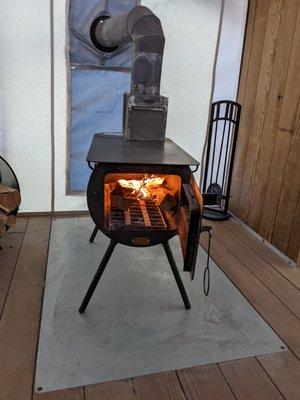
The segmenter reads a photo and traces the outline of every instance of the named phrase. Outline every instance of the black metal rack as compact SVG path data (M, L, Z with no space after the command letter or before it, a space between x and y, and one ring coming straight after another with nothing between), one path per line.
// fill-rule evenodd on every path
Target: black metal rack
M210 117L210 121L205 162L205 166L202 189L202 193L205 205L204 210L203 217L207 219L216 220L224 220L229 217L228 208L229 210L230 189L234 160L241 109L241 105L235 102L222 100L212 104Z

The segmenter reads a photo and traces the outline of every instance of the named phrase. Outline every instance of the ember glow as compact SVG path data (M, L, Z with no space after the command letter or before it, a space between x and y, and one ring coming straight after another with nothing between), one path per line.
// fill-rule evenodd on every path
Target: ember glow
M121 186L128 189L132 189L132 194L137 196L138 197L142 197L147 198L151 197L151 190L157 187L162 185L164 182L164 177L151 176L145 175L144 179L138 180L131 180L119 179L118 182Z

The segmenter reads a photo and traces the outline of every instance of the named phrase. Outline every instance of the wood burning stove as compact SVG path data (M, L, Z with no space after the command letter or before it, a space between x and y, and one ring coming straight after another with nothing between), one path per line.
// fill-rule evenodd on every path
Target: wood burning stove
M89 211L96 225L89 242L93 242L99 229L112 240L79 309L80 313L84 312L117 243L129 246L144 247L161 244L164 248L185 306L188 310L191 306L168 242L174 235L179 235L183 257L183 271L189 271L193 280L195 270L201 224L203 205L202 196L192 174L198 167L199 163L171 140L165 138L165 129L168 100L159 94L160 78L164 41L164 37L159 19L147 7L135 7L132 11L122 16L101 20L92 26L93 43L98 40L99 48L110 49L126 40L132 40L134 44L133 69L130 94L124 96L123 134L95 134L87 158L88 163L93 170L87 189L87 198Z
M183 256L183 269L190 272L192 280L194 276L201 224L203 205L201 193L193 177L191 166L198 167L199 163L168 138L163 142L150 142L146 145L138 141L129 141L124 138L98 134L94 138L87 159L90 165L94 164L87 191L87 200L90 213L96 225L90 240L92 243L99 229L112 240L97 272L89 290L80 308L80 312L84 312L111 255L115 246L119 243L130 246L144 247L162 244L166 253L186 308L190 308L190 304L173 257L168 241L175 235L179 235Z

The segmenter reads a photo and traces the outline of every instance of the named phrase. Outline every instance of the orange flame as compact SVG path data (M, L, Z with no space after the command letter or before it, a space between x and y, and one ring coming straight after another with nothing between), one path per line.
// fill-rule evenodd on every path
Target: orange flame
M151 197L151 189L155 187L160 186L163 184L165 178L163 177L157 177L152 175L149 179L148 175L145 175L144 179L138 180L131 180L119 179L118 182L121 186L125 188L132 189L132 194L136 195L138 197L142 197L146 198Z

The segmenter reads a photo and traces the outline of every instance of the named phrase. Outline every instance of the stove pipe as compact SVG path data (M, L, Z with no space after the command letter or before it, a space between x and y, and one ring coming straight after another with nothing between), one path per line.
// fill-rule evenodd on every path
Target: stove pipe
M127 13L122 15L100 20L94 28L93 36L103 49L109 52L121 44L132 41L134 45L133 52L132 75L131 86L131 93L155 95L159 95L162 63L165 39L159 18L153 14L151 10L143 6L137 6Z
M163 55L165 39L159 18L149 9L143 6L136 6L128 13L118 16L101 18L97 18L92 25L91 30L91 37L94 44L97 48L105 52L109 53L116 50L122 44L131 41L133 42L133 56L130 94L126 93L124 97L123 126L125 139L132 140L142 140L161 141L165 139L165 133L168 99L160 95L160 86Z

